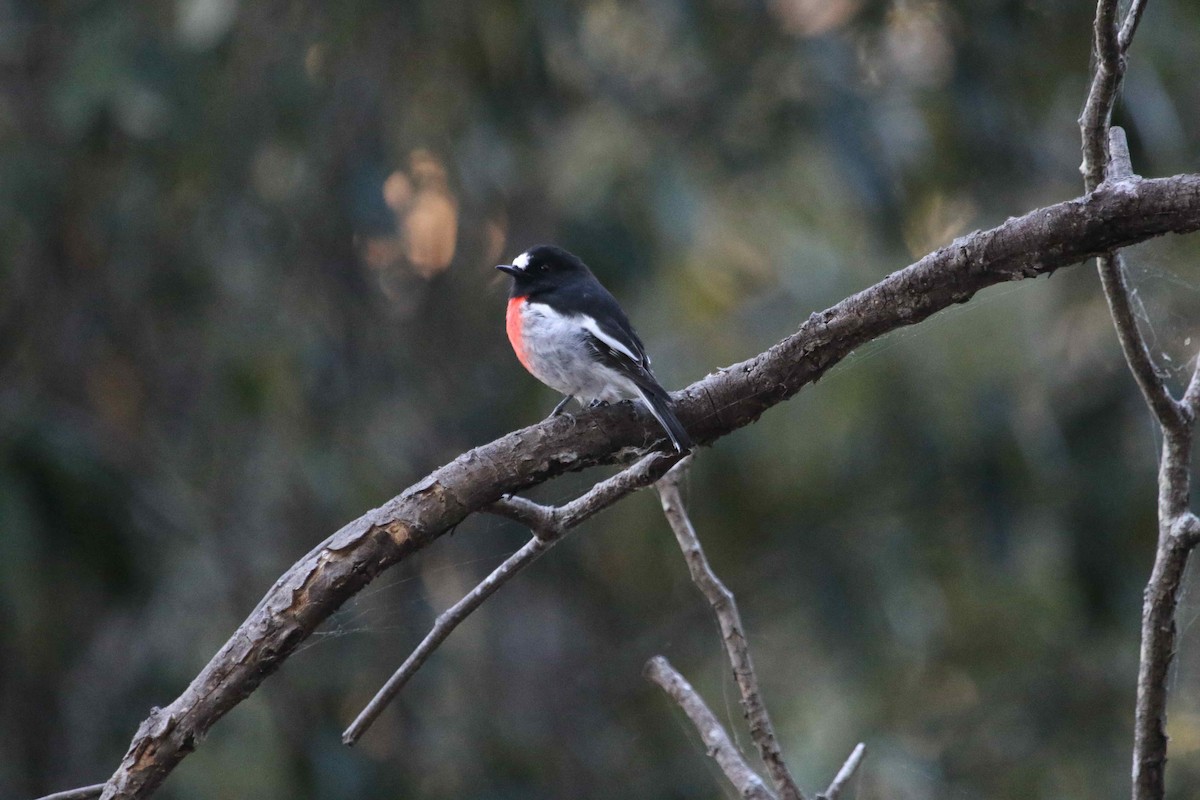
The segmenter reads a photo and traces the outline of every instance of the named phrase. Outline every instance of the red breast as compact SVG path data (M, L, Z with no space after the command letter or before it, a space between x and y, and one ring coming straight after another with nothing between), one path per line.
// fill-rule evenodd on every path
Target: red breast
M523 296L510 298L507 306L506 317L506 331L510 342L519 361L528 371L533 372L528 359L523 334L523 326L522 315L523 307L527 298Z

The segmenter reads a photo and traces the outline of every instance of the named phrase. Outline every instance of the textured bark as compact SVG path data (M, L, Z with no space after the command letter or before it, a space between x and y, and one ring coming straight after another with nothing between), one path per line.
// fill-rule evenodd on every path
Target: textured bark
M125 757L105 788L105 798L147 797L195 746L217 720L260 685L321 622L381 572L504 495L521 490L565 472L599 464L627 461L637 450L655 442L659 429L651 418L627 403L578 414L574 421L558 418L512 433L467 452L380 507L344 527L297 562L275 583L254 611L178 699L163 709L155 709L139 728ZM1186 175L1163 179L1126 181L1102 186L1088 196L1039 209L990 230L968 235L829 309L811 316L795 333L755 357L707 376L677 395L679 416L697 442L703 445L755 421L766 410L794 395L855 349L888 332L917 322L994 284L1042 275L1112 250L1170 232L1182 233L1200 229L1200 176Z

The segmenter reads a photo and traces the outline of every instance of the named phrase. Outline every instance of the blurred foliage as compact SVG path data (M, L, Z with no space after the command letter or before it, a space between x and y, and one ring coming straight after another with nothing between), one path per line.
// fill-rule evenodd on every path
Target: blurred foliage
M541 418L557 399L520 370L501 335L504 283L490 266L541 240L579 252L626 305L672 388L766 348L816 311L965 232L1079 193L1077 118L1087 81L1091 4L1054 0L823 0L384 2L0 0L0 797L26 796L105 779L149 708L175 698L284 568L328 534L466 448ZM738 593L785 749L806 787L822 786L859 738L871 747L854 798L1119 797L1127 782L1140 598L1154 540L1154 431L1121 361L1091 269L1079 269L1005 288L867 347L799 397L701 455L690 483L693 514L718 570ZM739 728L716 633L650 495L610 510L490 603L446 644L357 750L342 748L337 734L443 608L524 538L512 523L476 518L371 586L219 726L160 792L164 798L269 797L728 797L683 718L639 676L645 658L664 651ZM1200 169L1200 6L1189 0L1153 2L1136 41L1118 121L1129 127L1138 171L1152 175ZM1156 352L1174 374L1200 341L1195 239L1150 243L1129 254ZM1200 778L1200 602L1187 595L1172 701L1169 783L1182 798ZM568 476L537 496L562 501L596 476Z

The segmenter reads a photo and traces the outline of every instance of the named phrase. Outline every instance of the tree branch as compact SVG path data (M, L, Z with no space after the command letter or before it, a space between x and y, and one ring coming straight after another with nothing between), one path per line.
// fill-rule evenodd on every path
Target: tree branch
M720 627L722 638L741 696L741 706L751 734L778 794L784 800L804 800L804 795L798 787L783 758L769 714L763 702L743 626L733 593L720 581L708 562L680 495L679 482L690 464L690 459L685 459L665 476L657 485L664 513L682 551L693 581L711 605Z
M1146 0L1133 0L1118 35L1118 45L1122 54L1127 52L1137 29L1144 11Z
M855 774L865 754L865 744L859 743L853 750L825 792L817 796L817 800L839 800L840 794Z
M644 672L647 678L662 688L680 707L692 722L703 741L709 754L717 763L729 781L738 791L741 797L753 800L776 800L760 778L746 763L723 727L699 695L681 674L662 656L655 656L647 662Z
M1134 734L1132 777L1134 800L1162 800L1165 794L1167 677L1176 646L1176 612L1187 558L1197 542L1195 518L1189 510L1192 431L1200 395L1199 364L1181 402L1174 399L1154 365L1133 313L1121 257L1115 247L1097 260L1100 277L1124 356L1146 402L1163 431L1158 490L1158 540L1154 564L1144 596ZM1144 10L1144 0L1135 0L1118 32L1116 18L1116 0L1099 0L1095 23L1096 71L1080 123L1083 141L1085 186L1091 189L1108 174L1116 186L1136 184L1123 133L1119 128L1110 129L1112 107L1125 69L1125 57Z
M511 494L571 470L618 461L659 438L659 429L648 414L628 402L576 415L573 421L559 417L507 435L460 456L319 544L280 577L245 621L180 696L164 709L154 709L137 731L126 755L105 788L105 799L147 797L221 717L258 687L328 616L384 570L422 548L468 516ZM1101 187L1087 196L1030 212L990 230L969 234L825 311L811 316L799 330L759 355L703 378L676 396L679 416L696 441L705 444L744 426L817 379L854 349L897 328L911 325L996 283L1035 277L1117 248L1170 232L1183 233L1200 229L1200 175L1184 175Z
M105 787L105 784L98 784L60 792L38 798L37 800L89 800L100 797Z
M1141 334L1132 306L1122 258L1118 252L1112 252L1098 258L1098 270L1102 286L1124 356L1143 396L1155 417L1163 427L1177 429L1183 422L1179 405L1170 395L1162 376L1158 371Z
M578 499L560 508L551 508L517 497L499 499L488 508L489 512L509 517L528 525L534 534L531 540L506 560L458 602L438 616L431 630L345 731L342 738L344 744L354 745L389 703L454 629L506 582L561 540L570 529L629 494L654 482L681 458L676 454L652 453L625 470L599 483Z
M1083 160L1080 168L1088 191L1095 189L1104 179L1109 159L1108 129L1114 104L1124 70L1124 52L1120 44L1117 23L1118 0L1098 0L1093 32L1093 55L1095 60L1093 78L1079 122L1081 130Z

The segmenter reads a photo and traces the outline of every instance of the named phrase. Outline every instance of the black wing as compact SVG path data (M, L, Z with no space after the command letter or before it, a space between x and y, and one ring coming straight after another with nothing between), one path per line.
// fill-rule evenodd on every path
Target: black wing
M606 361L610 357L625 365L620 371L644 372L649 376L651 362L642 342L614 297L598 284L585 291L579 299L578 310L586 320L594 323L596 329L592 332L593 346ZM616 367L616 363L609 365Z

